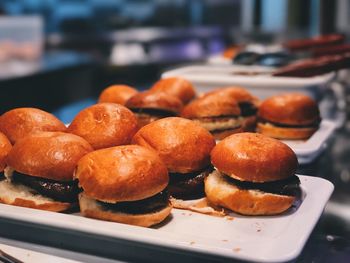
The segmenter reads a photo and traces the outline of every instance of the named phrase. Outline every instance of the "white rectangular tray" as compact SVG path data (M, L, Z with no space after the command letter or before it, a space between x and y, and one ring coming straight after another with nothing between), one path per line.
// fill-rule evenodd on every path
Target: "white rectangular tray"
M105 236L132 242L140 242L147 247L160 247L198 253L208 255L212 255L235 259L266 262L278 262L292 260L298 256L317 222L334 188L331 183L321 178L305 176L300 176L303 194L302 201L297 205L282 215L272 216L249 217L232 214L233 219L214 217L187 211L174 209L169 221L152 229L101 221L82 217L78 215L62 214L0 204L0 217L8 219L58 228L65 230L80 231L87 234ZM137 245L134 250L129 253L137 253ZM147 254L144 259L147 260Z

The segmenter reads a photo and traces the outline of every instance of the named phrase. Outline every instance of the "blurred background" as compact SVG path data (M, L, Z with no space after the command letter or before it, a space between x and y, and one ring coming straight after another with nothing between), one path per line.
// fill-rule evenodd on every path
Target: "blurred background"
M205 61L208 56L221 52L229 45L255 42L266 43L278 43L287 39L308 37L333 32L349 34L350 2L346 0L325 1L319 0L129 0L0 0L0 114L13 107L28 106L38 107L48 111L58 113L72 103L92 103L101 90L111 84L123 83L135 86L139 89L145 89L158 79L163 71L181 64L191 64Z

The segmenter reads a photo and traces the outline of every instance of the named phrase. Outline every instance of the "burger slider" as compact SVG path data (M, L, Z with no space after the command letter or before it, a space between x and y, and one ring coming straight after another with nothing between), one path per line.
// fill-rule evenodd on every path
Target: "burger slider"
M312 98L300 93L290 93L273 96L263 101L259 108L257 130L258 132L271 137L281 139L307 139L318 129L321 120L318 105Z
M93 105L83 110L77 114L71 123L68 128L68 132L78 135L88 141L94 149L98 149L121 145L128 144L137 130L137 120L134 114L127 108L121 105L113 103L98 103L100 104Z
M186 119L175 117L170 117L159 120L149 124L139 130L132 139L132 143L140 145L156 151L165 164L169 172L170 180L168 188L169 193L172 197L180 199L196 199L204 196L204 178L212 171L212 167L210 163L210 152L215 145L215 141L212 135L206 130L198 124L192 121Z
M170 78L165 78L160 80L153 85L150 90L150 91L155 92L163 92L169 95L176 97L181 100L183 104L186 104L195 97L196 93L194 88L192 84L188 81L185 79L178 77L168 77Z
M110 221L147 227L160 223L170 214L172 207L170 204L167 192L165 190L169 180L167 168L155 152L143 147L136 145L127 145L98 150L90 153L85 156L79 161L76 169L75 176L79 181L79 185L83 190L79 197L80 210L83 215L88 217Z
M73 181L73 173L78 160L93 149L84 139L75 135L61 132L39 132L27 136L22 139L17 141L8 155L7 160L8 167L5 170L5 175L7 179L0 182L0 200L2 203L59 212L67 210L77 203L77 198L79 190L76 182Z
M12 146L10 142L4 134L0 132L0 181L4 179L5 179L4 174L5 173L3 173L6 166L6 160L7 156L10 151L12 147Z
M156 120L167 117L177 116L182 109L183 105L181 101L177 98L168 94L160 92L153 92L149 90L135 95L126 102L126 107L133 111L137 117L139 127L142 127Z
M295 174L298 163L295 153L286 145L279 141L260 134L250 133L242 133L229 136L216 145L211 154L211 162L217 169L207 177L205 181L205 192L208 199L212 204L227 208L240 214L247 215L272 215L281 213L289 209L300 194L300 183L299 179Z
M129 86L125 85L112 85L103 90L100 95L98 101L100 103L106 102L119 104L124 105L129 98L138 93L139 92L135 89Z
M0 131L4 133L13 145L18 139L19 139L31 133L39 131L51 131L66 132L66 126L58 119L53 115L49 113L39 109L35 108L17 108L6 112L0 116Z
M225 138L225 137L238 132L242 132L243 117L241 115L241 111L237 101L224 93L220 92L214 93L206 94L194 100L190 104L186 105L181 113L181 117L189 119L199 124L206 129L218 140Z

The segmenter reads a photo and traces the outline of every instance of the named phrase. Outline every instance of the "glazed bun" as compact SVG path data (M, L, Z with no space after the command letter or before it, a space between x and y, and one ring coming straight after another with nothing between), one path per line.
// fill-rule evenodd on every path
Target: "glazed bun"
M216 94L220 94L223 96L227 96L235 100L239 103L244 102L249 102L257 105L259 103L259 99L255 97L249 92L245 89L241 87L237 86L229 86L231 87L226 87L218 88L214 90L207 93L205 94L207 95Z
M86 154L93 150L89 143L82 138L78 136L71 134L59 132L38 132L27 136L20 140L18 140L9 153L7 157L7 164L11 169L24 174L36 177L40 177L57 181L71 181L73 178L73 173L78 160Z
M269 122L280 124L293 125L311 125L319 122L320 116L319 109L317 103L313 99L306 95L299 93L290 93L286 94L276 95L269 98L262 102L259 108L258 114L259 118Z
M294 175L298 164L297 158L294 152L285 144L279 141L260 134L252 133L240 133L229 136L216 145L211 154L211 163L222 173L237 180L255 182L267 182L271 181L282 180Z
M195 97L196 93L194 88L192 84L188 81L185 79L177 77L168 77L170 78L165 78L160 80L153 85L150 90L153 92L163 92L175 97L176 97L182 101L182 103L186 104Z
M12 146L10 142L4 134L0 132L0 173L1 171L2 173L6 166L6 158L12 147Z
M112 85L103 90L100 95L98 101L100 103L108 102L111 103L115 103L123 105L125 104L127 100L139 92L135 89L129 86L125 85Z
M194 171L198 171L206 167L210 164L210 152L215 145L215 141L212 135L205 129L198 124L190 120L176 117L169 117L150 123L139 130L132 139L132 143L144 146L157 152L168 168L169 172L188 173Z
M135 133L137 129L137 120L134 114L128 109L122 105L111 103L99 103L83 110L77 114L71 123L68 128L68 132L75 134L82 137L91 144L94 149L98 149L121 145L128 144Z
M58 119L53 115L49 113L39 109L33 108L17 108L7 112L0 116L0 131L4 133L13 145L18 139L19 139L31 133L39 131L58 131L62 132L66 131L66 126Z
M163 190L167 186L169 179L167 170L164 164L155 152L143 147L136 145L127 145L98 150L90 153L86 155L78 162L75 177L79 180L79 184L84 191L85 196L105 202L112 203L141 200L153 196Z

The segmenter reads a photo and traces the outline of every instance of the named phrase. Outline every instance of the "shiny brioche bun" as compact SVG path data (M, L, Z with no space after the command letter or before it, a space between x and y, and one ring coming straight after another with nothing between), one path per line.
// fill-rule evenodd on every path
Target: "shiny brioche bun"
M270 137L278 139L283 139L296 140L307 139L313 135L318 129L318 127L297 128L279 127L269 123L264 123L258 122L257 127L257 132Z
M73 173L76 165L80 158L93 150L89 143L82 138L78 136L71 134L59 132L37 132L18 140L9 153L7 157L7 165L20 173L36 177L40 177L57 181L71 181L73 178Z
M79 112L68 127L68 132L78 135L88 141L94 149L98 149L121 145L128 144L137 130L137 120L134 114L127 108L121 105L113 103L100 103L91 106Z
M6 136L2 133L0 131L0 173L1 171L2 173L6 166L6 160L7 156L10 151L12 147L11 143L10 142Z
M216 145L211 154L211 162L219 171L237 180L255 182L266 182L285 179L295 174L298 163L296 155L286 144L274 139L260 134L252 133L239 133L227 137Z
M238 187L224 179L224 176L218 171L213 171L205 180L205 192L208 200L214 205L224 207L241 214L246 215L270 215L279 214L291 207L295 199L295 196L290 196L268 193L257 190L251 190L239 189Z
M175 97L179 98L185 105L187 103L194 98L196 94L195 90L193 86L190 82L185 79L178 77L168 77L170 78L165 78L158 81L152 86L150 90L153 92L163 92Z
M147 227L157 224L161 222L170 214L172 207L170 204L162 209L152 212L140 214L132 214L109 210L105 208L99 203L95 199L89 198L86 194L82 193L79 196L79 200L80 210L83 215L87 217L109 221L140 226Z
M130 109L156 109L168 111L177 114L180 112L183 106L182 102L178 98L165 93L157 92L153 92L149 89L148 91L142 92L135 95L128 100L125 105Z
M42 131L59 131L63 132L66 131L66 126L58 119L53 115L49 113L39 109L35 108L17 108L6 112L0 116L0 131L4 133L13 145L18 139L19 139L33 132Z
M164 164L155 152L143 147L136 145L127 145L98 150L85 155L78 163L75 173L75 178L79 179L79 184L83 189L85 195L91 198L110 203L141 200L152 196L163 190L167 186L169 179L167 170Z
M115 103L123 105L125 104L127 100L133 96L138 93L138 91L132 87L131 87L127 85L112 85L103 90L100 95L98 101L100 103L108 102L111 103Z
M249 102L255 105L259 105L259 99L252 95L252 94L242 87L236 86L228 86L230 87L226 87L218 88L205 94L204 96L206 96L214 94L220 94L223 96L227 96L237 101L238 103L243 102Z
M193 121L177 117L169 117L150 123L139 130L132 139L132 143L144 146L157 152L166 165L170 172L186 173L194 171L199 171L210 164L210 152L215 145L215 141L212 135L205 129Z
M318 105L313 99L308 96L301 93L285 93L287 94L276 95L269 98L262 102L259 108L258 113L259 118L263 119L263 120L281 124L294 125L308 125L317 123L320 119L320 115Z

